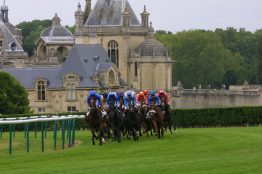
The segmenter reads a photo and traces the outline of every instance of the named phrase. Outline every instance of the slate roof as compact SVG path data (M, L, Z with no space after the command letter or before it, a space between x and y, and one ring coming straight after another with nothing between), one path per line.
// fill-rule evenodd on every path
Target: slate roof
M141 56L163 56L163 57L167 56L167 48L165 48L163 44L154 38L146 38L144 42L142 43L135 49L134 50L135 53L138 54L140 53Z
M74 73L79 75L85 79L85 83L84 81L80 83L80 87L84 87L86 83L87 83L93 87L98 87L91 78L94 75L98 72L101 71L109 70L112 65L113 65L104 49L100 44L90 45L82 45L78 44L80 45L75 45L71 50L68 57L61 70L58 77L62 78L65 74L70 73Z
M138 19L128 1L129 0L98 0L95 6L87 20L85 24L85 25L90 26L97 26L101 25L106 26L106 25L113 26L121 26L122 24L122 14L125 10L127 8L130 14L130 25L133 26L139 26L141 25Z
M63 87L62 80L65 74L72 73L79 75L81 79L79 87L84 88L96 88L100 87L91 77L99 72L104 71L108 71L112 67L113 63L109 61L109 57L103 47L99 44L96 45L76 45L70 50L69 55L65 62L62 66L50 67L37 67L15 68L4 68L1 70L8 72L14 76L26 89L35 89L35 83L38 78L45 78L48 82L48 88L51 89L59 88ZM121 84L125 84L124 83L121 79Z
M74 44L74 38L72 34L69 30L62 26L51 26L44 30L41 35L40 38L44 40L44 42L49 43L63 43Z
M62 87L62 82L61 80L57 78L57 76L60 71L61 67L48 68L40 67L31 67L33 68L27 67L29 68L4 68L3 70L10 73L12 75L27 89L34 89L36 80L41 77L47 80L48 80L48 88L58 88Z
M4 51L12 51L10 47L10 45L12 42L16 43L16 49L13 51L18 52L24 52L23 48L22 47L19 43L15 38L4 22L3 22L1 18L0 21L0 30L2 34L3 32L4 42L1 44L3 45L2 48Z

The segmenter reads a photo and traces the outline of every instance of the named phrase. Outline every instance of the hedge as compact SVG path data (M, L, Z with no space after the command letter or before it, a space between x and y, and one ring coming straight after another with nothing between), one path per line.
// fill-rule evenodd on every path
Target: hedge
M175 123L177 127L221 127L244 126L256 126L261 125L262 121L262 107L237 107L233 108L221 108L199 109L181 109L173 110L173 118Z
M173 119L177 127L193 128L200 127L221 127L244 126L257 126L262 124L262 106L260 107L246 107L224 108L219 108L197 109L177 109L173 110ZM4 115L0 116L0 118L16 117L35 116L39 116L39 114L26 114L22 115ZM76 129L84 128L88 127L83 119L79 120L79 118L76 122ZM86 114L82 112L78 113L69 113L47 114L41 114L44 115L59 115L57 116L66 115L82 115ZM52 129L52 123L49 123L49 129Z

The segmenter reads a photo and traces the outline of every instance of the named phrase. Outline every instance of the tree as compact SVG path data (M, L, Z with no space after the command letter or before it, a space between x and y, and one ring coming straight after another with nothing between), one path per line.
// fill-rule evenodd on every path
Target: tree
M33 56L34 55L34 51L36 48L36 47L35 43L40 36L41 34L44 30L45 29L51 26L52 22L51 20L34 20L30 22L23 22L15 26L18 28L22 29L23 42L23 46L24 50L28 53L29 57Z
M28 95L24 87L22 87L18 81L12 76L9 74L5 72L0 72L0 114L22 114L29 113L30 110L29 105Z
M257 82L258 84L262 84L262 35L260 35L258 36L257 49L257 61L256 72Z

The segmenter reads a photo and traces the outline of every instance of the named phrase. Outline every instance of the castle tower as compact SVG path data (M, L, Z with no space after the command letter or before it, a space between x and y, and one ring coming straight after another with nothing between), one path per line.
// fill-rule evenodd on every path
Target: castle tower
M79 33L83 27L85 21L84 20L84 13L81 8L81 4L79 2L78 7L78 8L76 12L75 13L75 33Z
M83 22L84 20L83 24L84 24L91 13L92 9L91 8L91 0L86 0L86 2L84 14L84 18Z
M146 7L147 6L144 6L144 10L142 14L141 12L142 25L143 27L148 28L149 24L149 15L151 15L147 12Z

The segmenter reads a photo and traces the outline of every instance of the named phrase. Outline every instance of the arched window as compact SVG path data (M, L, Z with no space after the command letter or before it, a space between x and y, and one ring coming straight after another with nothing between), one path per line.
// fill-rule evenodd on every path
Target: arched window
M76 88L75 84L70 83L72 84L67 84L67 99L73 101L71 100L76 100Z
M113 62L118 68L119 66L119 56L118 43L116 41L112 40L110 42L109 40L108 47L108 55L110 58L112 63Z
M116 82L115 73L112 71L114 70L110 70L110 71L108 75L108 85L111 86L115 86L115 80Z
M38 95L38 100L41 101L45 101L46 88L45 83L44 81L39 81L37 85Z

